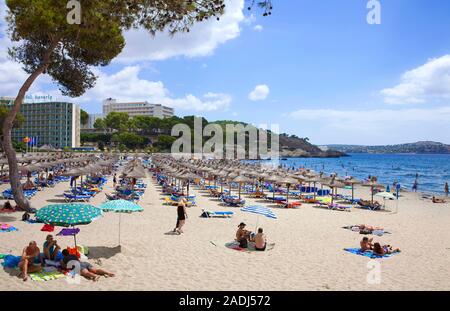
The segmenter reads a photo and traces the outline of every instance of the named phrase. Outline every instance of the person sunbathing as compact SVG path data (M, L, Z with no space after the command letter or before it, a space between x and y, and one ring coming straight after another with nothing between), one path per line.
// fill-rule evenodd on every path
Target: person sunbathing
M387 254L392 254L398 252L400 252L400 248L399 250L398 248L394 250L391 245L385 245L381 246L380 243L374 243L373 248L373 253L380 256L383 256Z
M359 232L363 234L371 234L373 231L378 230L384 230L383 228L379 227L377 227L369 225L362 224L357 226L358 227L360 231Z
M373 243L372 245L373 238L363 237L363 238L360 242L360 247L362 251L372 250L373 248Z
M32 190L36 188L35 184L30 180L28 180L24 183L23 188L23 190Z
M447 202L443 199L439 199L434 196L433 195L432 202L435 203L445 203Z
M80 275L84 277L89 280L97 281L102 276L109 277L113 277L116 275L102 269L94 268L94 266L88 262L84 262L80 261L76 255L70 254L68 250L64 249L62 252L63 258L61 261L61 268L68 270L74 269L78 264L80 269Z
M43 245L43 254L44 252L43 260L55 260L58 254L61 249L57 242L50 233L48 236L47 234L46 240Z
M35 241L31 241L28 246L24 248L22 254L21 259L19 263L19 268L21 272L20 276L22 277L23 281L27 281L28 277L28 273L31 273L40 272L42 268L41 265L34 265L35 262L39 260L40 250L37 246L37 244Z
M258 228L258 232L252 240L255 242L255 250L258 251L264 251L266 250L267 240L262 228Z

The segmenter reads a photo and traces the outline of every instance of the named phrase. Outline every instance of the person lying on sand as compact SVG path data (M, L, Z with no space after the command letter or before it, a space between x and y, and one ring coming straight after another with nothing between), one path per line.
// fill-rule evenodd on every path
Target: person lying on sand
M373 248L373 243L372 245L373 238L363 237L363 238L360 242L360 247L362 251L372 250Z
M380 243L374 243L373 248L373 253L377 255L384 256L382 255L390 254L398 252L400 252L400 248L399 250L398 248L394 250L391 245L385 245L381 246Z
M22 254L21 259L19 263L19 268L21 272L20 276L22 277L23 281L27 281L28 277L28 273L31 273L40 272L42 268L40 265L34 265L35 261L39 260L40 251L35 241L31 241L28 246L24 248Z
M443 199L439 199L434 196L432 198L432 202L435 203L445 203L447 202Z
M88 262L81 262L76 255L69 254L69 250L65 249L61 252L64 257L61 261L62 268L69 270L68 265L71 261L78 262L80 269L80 275L84 277L89 280L97 281L102 276L109 277L113 277L116 275L110 272L100 269L94 268L93 265ZM70 268L73 269L74 268L73 264Z
M46 240L43 245L43 254L44 252L43 260L54 260L61 249L57 243L57 241L52 237L54 236L50 234L46 236Z

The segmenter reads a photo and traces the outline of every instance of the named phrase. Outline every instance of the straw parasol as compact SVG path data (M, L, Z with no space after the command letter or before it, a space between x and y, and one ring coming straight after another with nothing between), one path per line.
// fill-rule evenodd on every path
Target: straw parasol
M375 181L368 181L370 182L363 183L362 186L366 187L370 187L371 189L371 202L373 205L374 201L374 189L377 188L384 188L384 185L379 183Z
M287 195L286 202L289 203L289 190L291 185L293 184L297 184L298 182L298 180L288 176L282 176L277 179L277 182L281 184L285 184L287 187Z
M347 184L351 184L352 190L352 202L354 199L354 186L355 184L359 184L363 183L359 180L353 177L350 179L345 180L346 185Z
M239 185L239 199L241 199L241 187L242 183L245 183L253 181L249 178L243 175L239 175L233 179L233 181L238 183Z

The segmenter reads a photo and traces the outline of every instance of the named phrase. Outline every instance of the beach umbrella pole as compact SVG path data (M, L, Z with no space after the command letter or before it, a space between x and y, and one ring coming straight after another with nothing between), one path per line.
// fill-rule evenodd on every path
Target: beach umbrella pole
M121 213L119 213L119 247L121 244Z

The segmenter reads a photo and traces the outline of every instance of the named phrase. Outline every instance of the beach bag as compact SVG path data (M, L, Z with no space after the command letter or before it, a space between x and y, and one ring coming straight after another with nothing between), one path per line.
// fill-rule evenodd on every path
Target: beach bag
M246 248L248 247L248 243L247 239L243 238L239 241L239 247L242 248Z
M30 215L26 212L22 215L22 221L28 221L30 219Z

